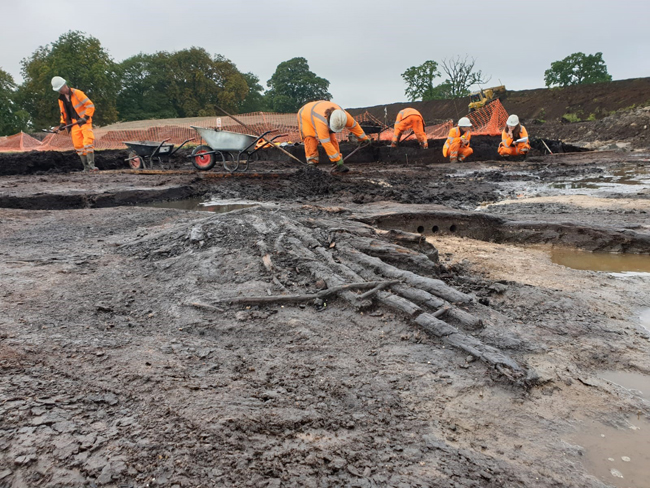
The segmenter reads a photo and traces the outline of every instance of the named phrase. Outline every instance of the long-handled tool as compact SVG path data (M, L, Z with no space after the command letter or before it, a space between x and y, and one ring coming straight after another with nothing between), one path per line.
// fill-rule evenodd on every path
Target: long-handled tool
M61 131L69 128L77 124L77 121L73 123L69 124L62 127L53 127L49 129L44 129L41 131L48 133L58 134Z
M260 138L272 146L276 148L292 159L300 163L304 165L307 164L279 146L275 145L272 141L267 139L267 138L263 136ZM215 107L241 125L249 132L254 132L248 126L226 111L220 107L215 105Z

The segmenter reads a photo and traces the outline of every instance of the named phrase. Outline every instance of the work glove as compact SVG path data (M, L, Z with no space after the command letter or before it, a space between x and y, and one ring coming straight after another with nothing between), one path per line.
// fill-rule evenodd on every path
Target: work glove
M79 118L76 123L80 126L84 125L87 121L87 119L83 117Z
M66 130L66 124L62 123L58 126L57 131L58 132L60 132L64 130L65 128Z

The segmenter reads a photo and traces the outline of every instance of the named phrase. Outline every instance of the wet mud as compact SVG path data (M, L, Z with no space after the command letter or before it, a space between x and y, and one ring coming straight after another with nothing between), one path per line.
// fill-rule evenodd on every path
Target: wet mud
M47 170L45 161L26 173L0 176L0 370L0 486L297 486L602 487L616 484L611 472L597 472L587 459L603 445L579 445L584 426L600 424L618 428L634 416L648 422L650 409L643 397L603 378L603 371L650 375L650 334L643 325L650 283L643 273L620 276L606 271L576 270L553 262L547 250L528 245L560 243L582 249L648 254L648 191L642 184L635 193L569 195L549 185L570 178L607 177L629 162L629 155L584 153L531 157L526 161L489 160L456 165L408 156L421 150L407 146L393 162L382 147L377 161L350 162L351 172L342 176L295 166L279 159L254 162L249 176L208 179L197 173L147 175ZM236 305L231 302L243 298L317 294L330 286L328 273L339 274L348 282L370 276L411 281L379 290L366 302L359 298L364 291L287 304ZM222 213L138 206L156 201L188 199L268 203ZM413 287L412 283L441 287L455 299L443 300ZM390 297L398 291L420 301L410 308ZM423 246L422 233L437 252ZM625 465L617 460L616 468L625 476ZM645 155L634 162L645 168Z

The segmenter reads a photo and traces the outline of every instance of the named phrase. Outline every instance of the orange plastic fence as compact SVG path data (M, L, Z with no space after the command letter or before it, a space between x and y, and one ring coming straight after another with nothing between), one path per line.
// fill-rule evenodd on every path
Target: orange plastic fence
M237 119L245 124L248 128L244 127L230 117L210 117L141 121L116 124L95 130L95 149L126 149L123 141L161 141L167 139L174 144L180 144L186 140L197 137L197 133L191 126L215 128L241 133L262 133L266 131L273 130L269 137L280 135L275 142L299 142L300 139L296 114L282 114L258 112L254 113L237 115ZM21 133L0 139L0 151L62 151L73 150L71 138L66 134L50 134L41 142L25 133ZM469 115L473 125L472 134L479 135L499 135L505 125L508 114L497 99L489 105ZM390 140L394 130L367 112L354 118L361 124L365 123L383 128L381 132L373 137L382 140ZM426 127L426 132L429 139L445 139L454 122L450 120L442 124ZM346 129L338 136L344 141L349 133Z

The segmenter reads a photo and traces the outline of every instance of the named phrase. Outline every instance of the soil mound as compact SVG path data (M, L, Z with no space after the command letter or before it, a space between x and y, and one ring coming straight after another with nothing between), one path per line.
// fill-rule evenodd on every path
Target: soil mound
M525 123L535 119L547 121L559 121L565 114L573 114L578 118L585 120L592 115L597 119L604 118L612 112L628 108L642 106L650 103L650 78L633 79L563 88L509 91L500 99L507 112L517 114ZM348 109L352 116L367 112L383 121L386 108L388 125L393 123L399 111L407 107L412 107L419 110L428 124L450 119L458 119L468 112L469 96L455 100L437 100L421 102L403 102L360 108Z

